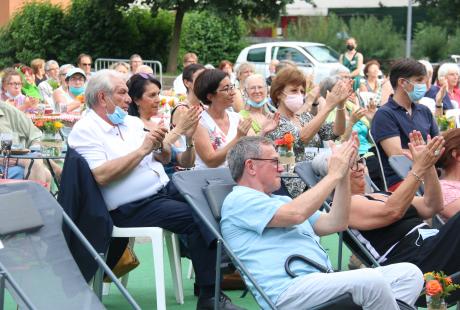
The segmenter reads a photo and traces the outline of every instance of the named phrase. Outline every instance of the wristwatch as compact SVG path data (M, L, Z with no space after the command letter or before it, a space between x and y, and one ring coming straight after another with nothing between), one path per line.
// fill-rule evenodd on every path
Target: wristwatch
M186 142L186 149L190 149L194 147L194 144L192 139L190 142Z

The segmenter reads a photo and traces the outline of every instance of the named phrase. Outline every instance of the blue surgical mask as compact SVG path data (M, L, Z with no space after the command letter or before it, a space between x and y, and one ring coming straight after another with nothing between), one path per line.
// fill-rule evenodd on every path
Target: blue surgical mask
M427 87L425 83L415 84L411 83L410 81L406 80L409 83L413 85L413 90L410 92L409 92L405 90L409 97L412 102L417 102L422 98L424 97L427 90Z
M84 93L85 91L85 86L77 87L69 86L69 90L74 96L78 96Z
M268 99L269 98L265 98L260 102L259 103L255 102L249 98L246 101L246 103L250 106L255 108L259 108L263 106L267 103Z
M125 118L127 114L124 110L117 106L116 105L115 110L112 114L106 113L107 116L110 121L115 125L117 125L123 123Z

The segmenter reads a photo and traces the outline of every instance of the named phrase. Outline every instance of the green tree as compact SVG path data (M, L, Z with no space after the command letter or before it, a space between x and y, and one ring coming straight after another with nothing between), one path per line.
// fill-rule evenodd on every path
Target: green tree
M432 62L436 62L444 59L447 57L448 49L448 40L447 33L446 29L441 27L423 23L418 23L415 28L413 53L415 58L428 58Z
M201 63L210 63L214 65L218 65L219 61L225 59L234 61L240 51L245 45L243 38L246 34L246 27L244 21L239 17L230 17L223 19L212 12L206 11L201 12L195 12L187 13L184 20L183 32L181 36L180 51L181 56L190 51L195 52L199 57Z
M289 24L288 29L286 34L287 38L291 40L316 42L326 44L334 49L339 50L343 49L343 40L342 36L346 34L348 30L348 28L344 21L335 14L332 14L326 17L308 17L300 18L294 23Z
M143 0L144 3L151 6L152 12L156 13L160 9L176 11L174 25L167 68L167 72L174 72L177 67L177 61L180 43L180 38L184 17L186 12L208 10L213 10L224 18L228 18L228 16L241 16L244 18L255 16L268 16L274 18L278 17L280 12L285 8L286 4L292 3L294 0L234 0L230 1L218 0L214 1L202 0ZM109 0L125 6L133 2L133 0ZM304 1L311 2L309 0Z
M64 14L59 6L53 5L47 2L43 3L30 2L25 4L22 10L15 15L7 26L0 29L0 68L9 66L13 63L18 62L29 64L32 59L39 57L50 59L57 59L63 46L63 37L60 30L64 28Z
M460 0L416 0L425 9L426 9L430 18L435 25L442 26L446 28L448 33L451 34L455 33L456 28L460 28L460 19L457 17L460 16Z

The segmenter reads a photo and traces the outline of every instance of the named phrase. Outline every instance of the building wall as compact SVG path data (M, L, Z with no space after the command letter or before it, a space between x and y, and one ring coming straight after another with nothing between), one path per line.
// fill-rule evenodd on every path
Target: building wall
M24 3L28 1L29 0L0 0L0 27L7 25L10 19L14 14L15 13L20 10ZM49 0L54 4L59 4L63 6L61 7L66 7L71 4L71 0Z

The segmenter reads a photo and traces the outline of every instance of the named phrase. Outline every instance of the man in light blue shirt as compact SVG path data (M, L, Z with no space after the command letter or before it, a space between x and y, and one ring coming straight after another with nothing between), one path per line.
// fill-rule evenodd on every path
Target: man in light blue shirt
M406 263L376 268L334 273L322 273L317 269L304 263L296 262L291 263L291 270L299 276L293 280L285 271L284 263L291 254L300 254L331 270L333 269L327 254L319 243L319 237L346 229L350 203L349 166L356 160L357 147L355 143L356 139L355 133L350 140L339 147L331 145L333 153L329 162L329 174L314 187L293 200L287 197L270 194L280 188L280 175L283 169L279 164L279 157L270 140L259 137L249 137L241 139L228 153L227 159L232 176L238 184L223 202L221 227L224 238L235 253L242 261L271 300L280 309L307 309L345 293L350 293L353 297L353 301L365 309L399 309L396 298L413 306L422 288L423 282L422 274L416 266ZM323 202L335 188L334 201L338 202L328 214L317 211ZM256 299L263 308L268 307L261 297L256 293Z

